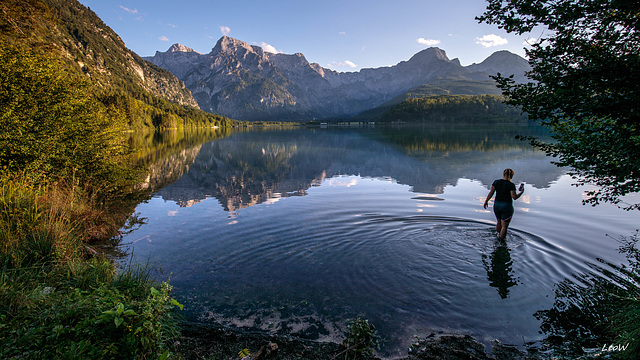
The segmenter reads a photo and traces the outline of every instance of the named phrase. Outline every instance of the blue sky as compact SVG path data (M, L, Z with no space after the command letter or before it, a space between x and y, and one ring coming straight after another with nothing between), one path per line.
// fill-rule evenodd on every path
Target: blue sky
M480 62L497 50L508 50L524 57L524 42L540 36L534 33L527 37L508 34L494 25L478 24L474 17L482 14L486 6L485 0L397 0L393 1L327 0L321 1L287 0L255 1L241 0L213 1L191 0L173 1L161 0L79 0L83 4L89 7L124 40L126 46L142 56L154 55L156 51L166 51L173 43L180 43L203 53L208 53L220 37L226 35L266 49L290 54L298 52L303 53L307 60L338 71L356 71L360 69L394 65L409 58L425 48L436 46L446 51L450 59L459 58L463 66Z

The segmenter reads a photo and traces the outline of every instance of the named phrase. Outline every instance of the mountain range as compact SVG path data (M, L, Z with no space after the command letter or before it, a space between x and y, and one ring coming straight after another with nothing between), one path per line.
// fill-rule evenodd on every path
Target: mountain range
M224 35L207 55L180 44L174 44L165 52L158 52L153 56L143 58L169 71L183 81L203 110L241 120L273 120L288 121L351 117L377 107L398 103L410 96L425 95L462 94L466 95L501 94L489 76L494 74L513 75L517 82L526 82L525 72L529 70L529 63L518 55L505 51L498 51L479 64L463 67L458 59L449 59L444 50L434 47L420 51L408 60L389 67L369 68L354 72L337 72L308 61L302 53L290 54L265 52L262 48Z

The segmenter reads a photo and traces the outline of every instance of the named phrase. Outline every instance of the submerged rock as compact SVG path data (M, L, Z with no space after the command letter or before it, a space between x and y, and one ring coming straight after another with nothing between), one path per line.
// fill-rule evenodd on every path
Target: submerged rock
M452 360L487 360L492 359L485 351L484 345L479 342L468 335L436 335L432 334L428 338L419 341L411 346L407 360L429 359Z

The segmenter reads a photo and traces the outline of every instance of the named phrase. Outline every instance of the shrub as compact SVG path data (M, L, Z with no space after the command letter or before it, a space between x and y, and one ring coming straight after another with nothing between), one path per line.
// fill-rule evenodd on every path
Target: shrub
M346 356L351 355L355 358L371 358L374 354L374 349L378 348L380 343L377 332L374 325L369 322L368 320L358 317L354 320L349 322L348 325L349 332L346 339L343 340L343 344L346 348Z

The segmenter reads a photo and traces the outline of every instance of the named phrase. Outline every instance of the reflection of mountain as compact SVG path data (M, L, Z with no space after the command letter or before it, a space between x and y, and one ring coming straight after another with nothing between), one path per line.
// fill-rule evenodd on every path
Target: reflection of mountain
M181 150L162 158L149 166L147 175L143 182L138 186L142 189L158 189L181 178L186 173L189 171L189 167L195 160L201 149L201 145L199 145L194 147Z
M370 129L348 130L322 130L256 131L235 133L228 137L202 145L198 154L187 173L174 183L160 190L159 194L166 200L172 200L185 207L204 199L214 196L228 212L282 197L305 195L308 188L336 175L358 175L364 177L391 177L399 183L412 186L415 192L434 194L442 193L445 185L456 183L461 178L477 179L488 185L502 172L503 167L512 167L516 172L516 181L522 181L539 188L546 187L564 172L556 168L543 153L532 151L527 144L491 129L483 131L477 128L457 131L454 136L441 129L421 135L415 128L383 129Z
M305 191L316 178L310 178L294 176L292 158L297 154L297 145L293 143L285 143L258 141L254 142L229 140L212 142L203 145L199 155L187 174L181 178L177 182L161 191L163 198L174 200L181 206L189 206L198 201L210 197L216 197L227 211L232 211L261 203L269 199L300 195L305 195Z
M150 133L130 133L128 140L129 147L134 151L134 162L145 168L146 174L143 181L138 188L156 190L179 179L186 173L198 154L203 143L228 135L228 129L198 128L186 132L181 130L158 131Z

